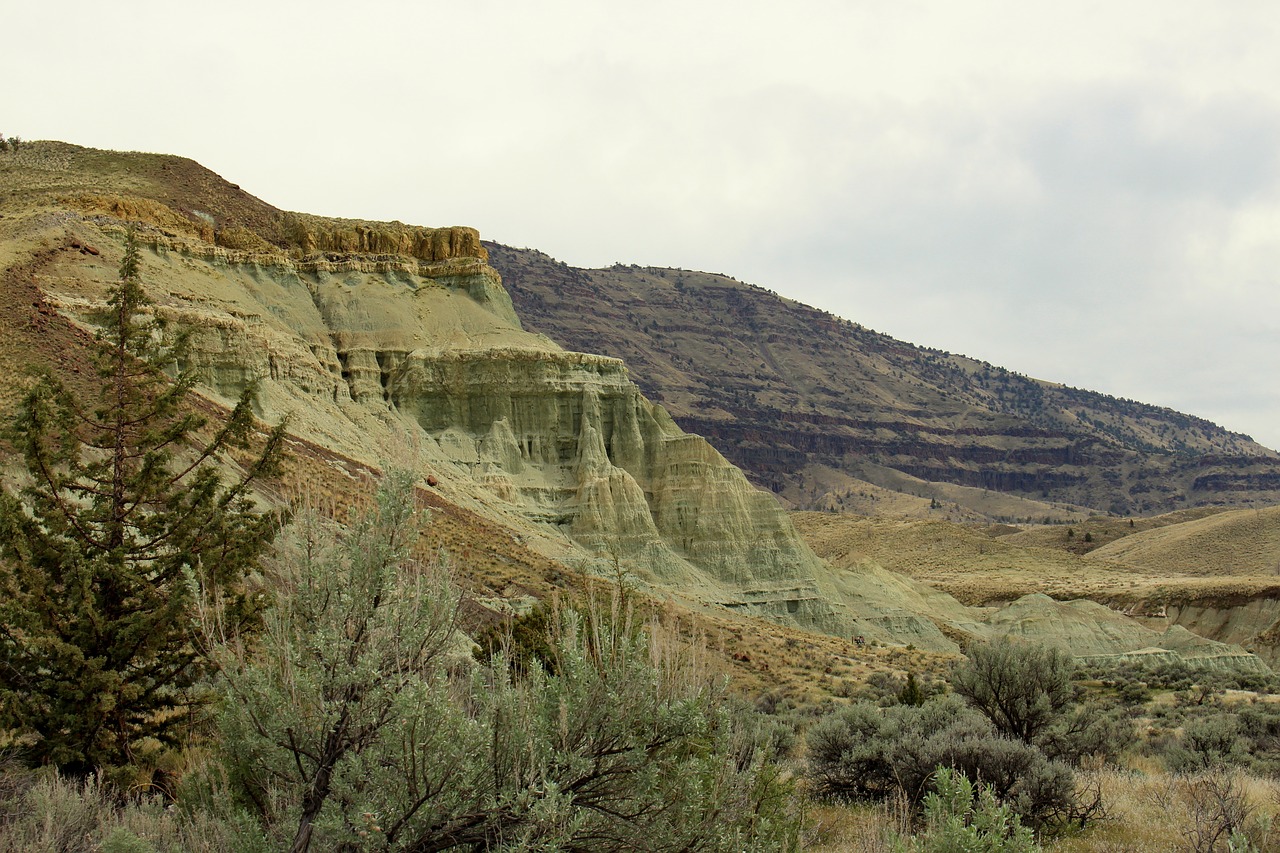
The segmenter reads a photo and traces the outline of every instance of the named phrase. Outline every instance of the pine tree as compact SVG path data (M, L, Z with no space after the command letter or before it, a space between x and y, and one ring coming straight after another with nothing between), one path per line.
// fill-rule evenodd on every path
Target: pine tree
M898 697L900 704L919 707L923 705L925 701L925 697L919 685L914 672L909 672L906 683L900 692Z
M279 526L276 518L256 512L249 492L252 482L278 468L284 424L271 431L263 449L234 482L224 486L217 463L223 451L248 448L255 429L250 388L225 423L202 442L205 420L183 405L196 379L189 370L172 380L165 374L185 356L185 336L168 336L162 323L147 316L148 300L141 286L139 250L131 231L95 353L100 388L92 400L81 399L51 375L40 378L22 402L8 438L22 454L30 483L18 494L0 493L0 725L17 734L33 764L53 764L74 775L129 764L142 737L172 743L184 708L202 700L193 689L206 665L192 637L191 620L198 597L213 603L239 621L251 623L258 608L243 583Z

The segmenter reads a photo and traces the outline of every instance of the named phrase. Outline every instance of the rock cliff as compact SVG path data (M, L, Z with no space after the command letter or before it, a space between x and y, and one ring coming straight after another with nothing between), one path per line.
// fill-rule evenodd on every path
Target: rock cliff
M723 275L621 264L605 269L576 269L535 251L489 244L490 254L527 326L567 344L627 359L649 395L665 404L681 427L703 435L758 482L801 509L841 508L871 484L937 499L936 518L953 506L1014 524L1056 516L1061 504L1075 505L1081 518L1090 511L1139 516L1199 505L1263 505L1280 501L1280 454L1203 420L1166 409L1026 377L993 365L903 342ZM994 509L983 506L983 491L1005 493L1038 504Z
M197 229L177 229L178 214L143 200L120 199L85 210L56 240L102 246L99 256L64 251L43 271L41 283L50 303L88 328L94 324L118 260L124 224L116 215L138 217L145 281L159 315L191 335L190 361L211 394L229 401L251 382L257 385L264 417L289 416L298 435L373 465L410 451L453 498L523 528L545 548L604 572L615 562L643 583L660 585L698 602L715 603L807 628L848 634L854 620L831 604L815 585L821 566L772 497L758 490L702 438L684 433L661 408L644 398L619 359L564 350L546 338L525 332L472 229L364 229L300 232L298 247L237 250L203 241Z

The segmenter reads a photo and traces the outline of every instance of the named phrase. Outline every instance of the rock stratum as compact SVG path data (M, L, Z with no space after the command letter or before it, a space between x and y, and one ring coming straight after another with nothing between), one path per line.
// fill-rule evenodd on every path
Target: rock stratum
M867 497L877 489L924 499L920 514L955 520L998 520L1013 523L1080 518L1092 512L1142 516L1202 505L1265 505L1280 502L1280 455L1246 437L1180 412L1027 377L974 359L909 344L726 276L685 270L620 265L598 270L573 268L536 251L488 243L490 254L527 326L563 342L627 359L646 393L665 404L681 427L703 435L756 482L780 495L794 508L876 512Z
M143 280L158 316L191 335L190 362L210 403L225 406L253 383L264 419L286 419L298 445L324 450L317 457L346 477L358 466L407 465L430 478L440 506L484 520L485 528L556 565L603 577L623 575L655 597L667 597L696 612L761 618L793 628L953 653L969 638L1005 629L989 610L969 607L947 593L868 561L838 566L814 555L772 493L758 489L705 439L684 431L668 410L645 395L620 357L563 348L549 337L526 329L476 230L462 227L434 228L328 219L279 211L186 159L159 155L106 153L58 143L27 143L20 154L0 159L0 254L5 286L0 353L15 378L27 365L52 369L75 381L119 263L125 231L132 228L143 247ZM1087 654L1128 654L1153 645L1136 627ZM1205 640L1215 659L1239 659L1244 670L1262 664L1238 648ZM16 378L0 397L7 410L22 390Z

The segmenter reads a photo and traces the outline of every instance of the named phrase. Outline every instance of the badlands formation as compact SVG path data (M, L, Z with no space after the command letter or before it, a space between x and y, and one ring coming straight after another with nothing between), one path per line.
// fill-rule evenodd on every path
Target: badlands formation
M1099 604L1028 595L1008 606L963 604L944 590L870 560L815 554L772 494L758 489L703 438L683 432L663 407L644 397L619 358L566 350L548 337L525 330L476 230L323 219L278 211L180 157L96 152L56 143L35 143L1 163L0 254L8 299L4 323L52 326L51 316L91 333L119 264L125 230L134 228L143 250L142 278L159 316L192 335L191 359L210 402L226 405L249 383L257 383L261 416L270 423L286 417L296 439L366 466L412 465L438 500L483 518L496 531L554 563L607 578L622 572L643 591L698 612L755 618L838 637L954 654L966 638L1013 631L1065 645L1081 656L1176 655L1204 666L1259 670L1266 664L1239 646L1261 632L1236 630L1228 645L1172 627L1145 625ZM13 379L1 399L11 407L20 383ZM46 360L69 371L63 352ZM38 293L29 304L13 296Z

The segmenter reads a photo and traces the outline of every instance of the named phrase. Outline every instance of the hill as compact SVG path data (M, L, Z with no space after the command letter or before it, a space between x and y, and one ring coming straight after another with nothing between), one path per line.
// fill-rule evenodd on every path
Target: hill
M261 498L265 501L320 500L337 515L365 497L372 472L388 463L416 469L435 520L424 541L454 553L479 621L493 621L550 596L573 593L601 578L627 583L690 633L716 637L723 664L746 690L780 686L799 692L830 692L876 667L921 666L920 654L948 655L997 629L992 610L973 607L887 560L824 560L804 541L772 495L757 489L711 445L673 420L716 386L683 361L652 362L652 353L638 352L634 363L597 352L590 341L573 350L525 326L475 230L322 218L277 209L190 161L166 155L100 152L60 143L26 143L19 154L0 157L0 277L0 361L12 381L0 384L0 416L13 407L28 369L52 370L73 386L93 381L85 359L119 263L123 234L133 229L142 248L142 279L159 318L191 335L190 366L201 375L201 406L214 415L254 382L265 420L289 416L296 467ZM882 370L899 396L829 403L833 410L860 413L860 431L890 442L889 425L911 422L916 446L1002 448L991 470L1000 476L1065 438L1045 430L1017 432L1015 418L964 404L974 426L950 446L945 424L960 410L942 388L909 378L887 356L864 366L867 389ZM1072 518L1084 507L915 477L882 460L858 469L874 486L817 461L834 484L878 497L920 489L912 507L978 517L1004 512ZM781 346L766 353L787 377L817 381L844 369L832 356ZM1125 629L1088 654L1125 655L1153 642L1147 632ZM693 391L675 386L660 405L631 380L651 384L650 367L664 383L689 375ZM1255 452L1244 438L1208 431L1197 440L1225 454ZM793 387L771 380L755 391L774 406L800 404ZM720 339L689 319L678 335L737 352L728 331ZM1254 658L1212 642L1194 655L1256 667ZM1008 573L1003 602L1042 588ZM817 312L787 302L789 323L819 322ZM741 285L701 282L691 289L719 287L730 302ZM851 640L861 634L876 653L856 656ZM986 603L993 597L955 585L967 601ZM816 412L809 426L849 425ZM1076 460L1085 480L1097 472ZM1065 612L1097 622L1077 607Z
M574 348L585 347L626 360L646 394L664 404L683 428L704 436L759 483L800 509L856 507L870 485L928 500L937 518L975 513L991 520L1019 522L1084 518L1090 511L1126 515L1153 514L1202 505L1258 505L1280 502L1280 456L1246 437L1173 410L1043 381L957 355L908 344L723 275L683 270L619 265L599 270L576 269L535 251L485 243L526 325ZM992 494L1014 496L1018 501L982 503Z
M1078 604L1087 600L1107 609L1105 634L1131 637L1132 625L1109 621L1122 614L1154 631L1188 630L1201 637L1248 648L1273 665L1280 662L1280 581L1275 568L1280 555L1280 506L1255 510L1189 510L1133 521L1097 518L1075 526L1056 525L1019 529L1001 525L985 527L918 518L866 518L846 514L793 512L796 527L818 555L836 569L881 568L922 582L976 608L987 628L1035 633L1064 641L1079 655L1095 641L1066 640L1100 621L1102 610ZM1171 639L1169 649L1181 648L1185 639Z

